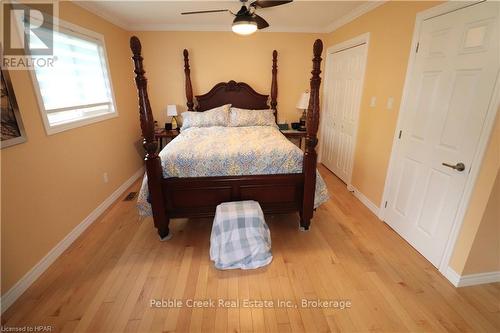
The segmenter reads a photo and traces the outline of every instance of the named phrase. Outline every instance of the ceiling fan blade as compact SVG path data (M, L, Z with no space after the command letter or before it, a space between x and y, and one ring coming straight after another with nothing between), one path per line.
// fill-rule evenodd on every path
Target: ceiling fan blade
M262 29L269 27L269 25L267 21L263 18L260 16L256 14L253 14L253 17L256 23L257 23L257 27L259 30Z
M181 15L185 15L198 14L210 13L225 12L230 11L227 9L221 9L217 10L212 10L196 11L186 12L182 12Z
M251 7L260 8L266 8L278 6L286 4L291 2L294 0L256 0L250 4Z

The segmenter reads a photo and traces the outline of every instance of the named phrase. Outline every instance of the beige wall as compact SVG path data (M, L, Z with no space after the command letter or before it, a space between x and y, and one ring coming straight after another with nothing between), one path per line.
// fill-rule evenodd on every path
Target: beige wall
M216 83L230 80L243 81L251 85L259 93L270 94L271 80L272 52L275 48L278 52L278 119L289 123L298 120L301 114L295 107L301 93L309 87L310 74L312 67L312 44L319 34L293 33L257 33L251 36L242 37L230 32L134 32L141 40L143 47L143 53L149 85L149 94L154 114L161 126L166 120L165 111L167 104L176 104L186 110L182 49L187 48L190 53L191 77L194 94L198 95L208 92Z
M462 274L470 274L493 271L500 271L500 184L500 170L497 174L493 189L489 199L477 233Z
M362 97L359 125L353 172L352 184L378 206L380 206L384 188L403 88L409 56L416 14L441 2L391 1L364 15L328 35L325 44L329 47L370 31L370 40L364 90ZM450 264L460 275L487 271L500 270L498 259L500 232L500 219L496 218L498 214L498 186L492 191L500 162L499 120L497 120L495 135L491 138L480 174ZM385 106L389 97L394 97L394 108L388 111ZM377 106L373 108L369 107L371 96L377 97Z
M30 76L27 71L10 71L13 85L28 138L27 142L1 150L1 177L2 181L1 212L1 248L2 294L11 287L110 194L141 167L142 161L135 146L140 137L138 121L136 92L132 80L132 70L128 45L129 33L93 15L70 3L60 3L60 12L63 19L100 33L104 33L119 117L49 136L45 132ZM103 184L102 175L106 171L109 175L109 183Z

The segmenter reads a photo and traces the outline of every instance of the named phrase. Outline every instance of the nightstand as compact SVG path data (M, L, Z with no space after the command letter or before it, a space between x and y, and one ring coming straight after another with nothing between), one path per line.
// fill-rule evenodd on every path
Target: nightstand
M170 139L170 141L174 138L179 134L179 130L169 130L161 129L155 132L155 138L159 143L159 149L161 150L163 147L163 138L165 138L166 139L165 146L168 142L167 141L167 139Z
M281 132L286 138L291 139L291 142L294 139L298 139L298 145L302 150L302 139L306 137L306 131L301 131L290 129L292 130L281 130Z

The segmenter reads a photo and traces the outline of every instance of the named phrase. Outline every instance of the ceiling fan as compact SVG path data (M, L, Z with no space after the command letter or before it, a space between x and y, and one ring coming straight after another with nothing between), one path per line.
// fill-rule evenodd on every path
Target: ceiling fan
M201 11L181 12L182 15L200 14L209 13L228 12L235 16L232 25L232 31L241 35L249 35L253 33L258 29L263 29L269 27L269 23L263 18L255 13L257 9L262 9L286 4L291 2L294 0L256 0L252 2L247 6L246 3L249 0L239 0L243 5L237 13L234 13L228 9L207 10Z

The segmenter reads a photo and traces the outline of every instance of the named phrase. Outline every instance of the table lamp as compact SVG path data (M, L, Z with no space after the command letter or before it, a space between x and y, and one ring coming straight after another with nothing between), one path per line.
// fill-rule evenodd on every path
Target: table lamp
M178 114L176 105L167 105L167 116L171 116L172 118L171 124L172 128L173 129L177 129L177 122L176 117Z
M308 108L309 102L310 94L307 90L306 92L302 93L298 102L296 106L296 108L303 110L302 117L301 115L300 121L299 119L300 125L299 130L302 131L306 131L306 113Z

